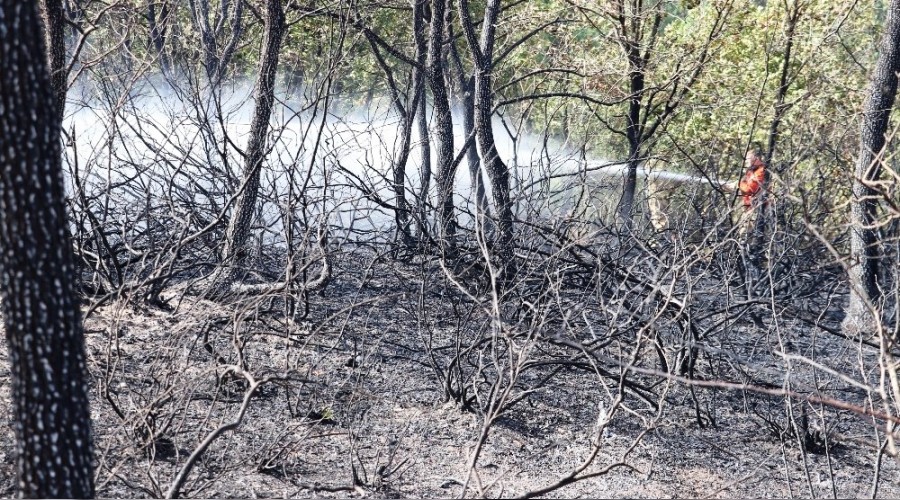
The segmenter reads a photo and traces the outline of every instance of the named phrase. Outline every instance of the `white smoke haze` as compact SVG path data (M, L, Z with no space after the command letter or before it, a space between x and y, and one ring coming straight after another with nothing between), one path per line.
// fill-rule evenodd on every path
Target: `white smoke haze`
M71 180L79 178L87 198L105 193L123 208L125 221L142 219L138 213L150 204L173 199L217 213L224 209L231 195L238 189L244 162L240 152L246 145L254 106L252 82L242 81L203 96L158 77L143 79L128 92L112 96L87 83L77 84L70 92L64 128L72 134L67 154L69 192L79 194ZM394 213L369 199L373 195L390 204L394 204L391 169L400 144L399 119L386 98L374 98L367 107L345 108L340 101L331 101L327 112L310 92L281 93L277 93L268 140L269 152L262 168L261 207L257 224L276 240L282 232L284 211L290 197L306 199L303 217L328 218L329 224L347 231L389 233L394 225ZM573 209L574 199L584 199L582 187L590 187L586 200L593 215L608 219L618 202L625 168L623 163L585 155L583 147L552 138L526 133L516 122L494 118L494 131L499 154L509 166L517 216L561 217ZM456 172L455 193L460 223L471 227L475 206L467 162L463 159ZM413 203L420 188L421 152L417 127L413 127L412 150L406 169L407 200ZM639 170L639 176L682 184L717 185L707 179L668 171ZM454 147L457 154L465 142L460 114L454 114ZM430 201L434 201L436 168L433 137ZM140 222L129 230L145 230ZM489 180L482 174L489 197ZM178 205L171 207L179 217Z

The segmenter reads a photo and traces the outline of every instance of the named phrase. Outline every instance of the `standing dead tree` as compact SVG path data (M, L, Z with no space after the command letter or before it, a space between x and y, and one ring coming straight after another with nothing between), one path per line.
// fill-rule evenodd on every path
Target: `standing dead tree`
M495 61L494 52L496 25L501 11L500 0L488 0L485 6L480 38L476 38L473 20L467 0L459 0L458 5L459 19L464 31L473 65L475 129L479 153L483 164L490 177L492 193L497 213L497 254L503 265L501 272L504 276L512 263L513 251L513 219L510 193L509 168L499 155L494 138L491 119L494 111L493 100L492 74Z
M436 118L437 174L438 199L437 206L438 232L442 254L452 257L456 252L456 234L457 226L453 196L453 191L457 162L454 161L454 141L452 115L446 81L446 69L443 47L445 39L445 24L448 11L448 0L432 0L428 36L426 73L431 91Z
M15 419L18 483L22 496L42 498L58 497L81 498L94 496L90 413L87 393L84 342L80 312L75 294L71 243L66 223L62 174L58 92L45 59L40 23L35 3L5 0L0 3L0 176L0 296L11 363L13 408Z
M251 124L248 143L244 156L245 160L241 192L227 230L225 246L223 253L225 265L229 267L226 280L229 284L239 278L239 271L247 256L248 244L253 217L256 209L260 180L260 174L266 151L266 138L274 102L274 91L280 48L286 28L284 11L280 0L266 0L265 34L262 43L257 85L255 93L255 107Z
M850 235L852 264L849 271L851 289L850 300L842 327L848 333L874 330L880 295L878 284L877 198L878 194L872 185L880 179L885 152L887 127L897 91L900 66L900 0L891 0L879 50L879 56L872 74L860 128L860 141L853 185L853 199L851 205L851 230Z
M453 29L453 24L447 26L448 31L450 66L452 80L462 114L464 135L467 139L471 136L475 136L475 83L474 78L464 67ZM482 176L481 163L477 147L470 147L466 148L466 155L473 194L475 198L476 220L484 225L485 231L489 234L493 232L493 225L490 220L490 207Z

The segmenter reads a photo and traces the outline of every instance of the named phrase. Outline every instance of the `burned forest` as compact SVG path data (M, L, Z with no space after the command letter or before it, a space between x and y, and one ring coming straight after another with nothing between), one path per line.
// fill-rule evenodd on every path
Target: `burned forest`
M896 98L900 68L900 0L0 0L0 482L0 496L36 498L508 498L759 497L900 498L900 164Z

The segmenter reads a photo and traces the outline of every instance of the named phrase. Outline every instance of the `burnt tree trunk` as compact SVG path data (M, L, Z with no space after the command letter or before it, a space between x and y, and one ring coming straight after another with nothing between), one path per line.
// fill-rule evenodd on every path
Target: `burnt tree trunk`
M426 91L424 87L420 90L420 96L417 123L420 142L421 161L420 166L420 186L417 201L418 235L420 243L425 241L429 238L428 221L428 201L432 175L430 133L428 121Z
M243 33L243 16L244 0L236 0L233 5L230 17L230 23L231 31L228 42L226 42L221 54L218 55L217 70L213 78L213 82L218 85L224 76L228 65L236 52ZM220 16L216 28L216 32L220 33L223 29L228 10L229 1L222 1Z
M632 48L628 52L629 64L631 68L629 77L630 81L630 94L626 133L629 146L629 154L626 167L619 217L624 227L628 229L633 228L634 202L636 189L637 171L640 164L641 148L643 137L643 129L641 125L642 98L645 87L644 62L636 48Z
M455 37L450 26L448 26L450 45L450 55L452 63L451 70L458 91L463 120L463 128L464 136L467 141L470 135L475 135L477 142L477 135L475 131L475 104L474 97L475 87L474 78L466 75L455 41ZM493 233L493 225L490 219L490 207L481 172L481 159L476 146L472 145L467 149L466 153L472 193L475 198L476 208L476 219L482 226L488 234Z
M210 17L210 7L209 0L188 0L195 29L199 32L203 58L203 63L206 74L213 87L217 87L223 76L228 64L236 51L243 27L242 21L243 15L244 0L236 0L233 5L227 0L222 2L212 21ZM222 35L226 21L229 17L231 21L231 32L229 40L219 53L219 42L218 37ZM231 11L229 16L229 7Z
M413 248L413 240L410 228L410 212L409 203L406 197L406 168L411 151L411 142L412 130L418 105L418 100L421 96L421 89L422 79L418 76L414 76L413 92L415 96L408 110L401 113L401 143L393 167L393 180L395 196L395 216L398 236L406 248Z
M53 91L58 122L62 123L65 110L66 95L68 87L66 67L65 24L66 15L62 0L42 0L41 5L42 15L45 27L45 41Z
M216 52L217 54L216 40L209 19L209 4L208 0L189 0L189 4L195 28L199 33L201 38L201 46L203 53L203 64L208 78L212 80L217 71L217 65Z
M0 295L10 361L18 485L22 496L42 498L82 498L94 495L89 401L87 396L84 340L78 302L74 292L74 268L65 212L57 89L50 76L36 3L17 0L0 0Z
M265 32L262 44L257 86L255 92L255 107L250 129L250 135L245 153L245 160L241 190L226 233L225 249L223 253L226 266L231 266L226 282L230 283L238 278L238 271L245 263L249 248L248 244L253 218L256 212L261 170L266 150L266 138L274 102L274 90L281 44L285 30L285 18L282 5L280 0L267 0L266 6Z
M157 53L163 73L167 72L169 68L168 59L165 53L165 46L169 13L168 3L162 3L158 15L156 11L156 3L152 1L148 3L147 17L149 28L149 38L150 44Z
M419 241L420 245L428 239L427 208L431 177L431 163L430 136L427 113L427 95L425 81L427 77L427 60L428 56L426 14L426 0L418 0L415 4L413 13L414 17L414 37L417 68L421 82L414 87L417 97L416 103L417 109L416 118L419 136L421 157L420 172L420 185L416 203L416 215Z
M446 0L433 0L431 4L431 14L428 44L428 58L426 66L426 73L433 98L436 117L437 173L438 201L437 206L438 232L442 253L448 256L454 255L456 248L456 221L453 194L455 175L453 126L449 98L445 81L445 68L443 63L442 50L444 39L444 25L446 10Z
M616 38L628 62L629 74L629 93L624 134L627 139L629 148L623 185L623 192L618 209L618 218L622 229L627 232L633 227L634 212L637 183L637 171L644 157L649 153L651 148L647 143L657 129L662 127L699 74L706 57L707 48L701 49L700 61L683 85L677 75L670 83L674 89L681 87L680 91L671 91L664 103L652 104L652 99L645 101L646 83L646 70L654 53L663 18L663 12L660 4L651 5L640 2L617 2L615 10L606 14L616 25ZM648 119L656 108L660 112L651 124ZM712 32L719 24L717 19Z
M875 306L880 299L880 293L877 281L878 269L878 243L874 226L876 222L877 194L870 184L880 178L889 119L896 95L900 68L900 0L891 0L877 61L871 79L860 128L860 146L852 189L851 218L852 225L850 234L852 266L849 270L851 293L843 328L849 333L869 331L874 327L875 318L870 307Z
M495 30L501 7L500 0L488 0L485 7L480 40L476 39L467 0L460 0L458 4L459 17L465 33L474 65L474 98L475 126L479 154L491 181L491 188L497 214L496 253L501 264L501 275L506 275L513 263L513 220L508 167L497 151L492 127L493 101L492 74L494 62L493 54L495 38Z

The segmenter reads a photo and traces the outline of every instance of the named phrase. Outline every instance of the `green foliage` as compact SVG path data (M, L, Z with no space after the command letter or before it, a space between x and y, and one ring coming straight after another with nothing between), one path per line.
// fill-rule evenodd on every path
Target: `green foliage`
M859 2L852 0L797 0L760 2L755 0L664 0L642 3L641 11L631 12L632 3L624 2L631 39L638 24L637 51L649 54L644 72L647 90L639 96L648 123L661 116L666 97L690 87L667 122L641 145L641 153L658 155L689 171L696 164L717 165L725 177L740 175L742 152L751 141L768 142L785 54L787 9L801 2L801 13L792 42L788 84L775 161L781 174L798 190L813 189L830 192L836 204L846 197L848 177L845 170L855 155L858 117L885 16L885 1ZM508 3L497 29L496 54L518 43L493 71L498 103L536 94L551 95L500 107L502 114L523 118L530 130L565 139L598 157L615 158L629 154L624 134L632 66L625 52L614 0L536 0ZM390 0L374 3L360 2L334 10L323 8L313 13L288 12L289 29L281 57L281 68L290 81L307 88L331 80L332 90L345 104L356 105L386 93L385 76L359 26L367 26L395 50L413 57L412 12L407 1ZM139 60L152 60L144 2L125 2L98 24L87 53L121 52ZM175 2L168 28L168 52L180 65L197 67L202 60L199 40L186 3ZM245 31L231 69L232 75L252 76L257 61L263 28L257 17L245 11ZM382 51L401 88L407 83L410 68L404 62ZM477 26L484 0L472 0L469 5ZM653 17L661 16L655 43L648 53ZM465 63L469 67L466 40L461 36L455 40ZM727 9L721 29L715 29L718 12ZM458 37L462 32L454 11L452 28ZM702 67L698 67L702 54L709 55ZM128 50L114 52L117 43ZM518 39L530 33L524 44Z

